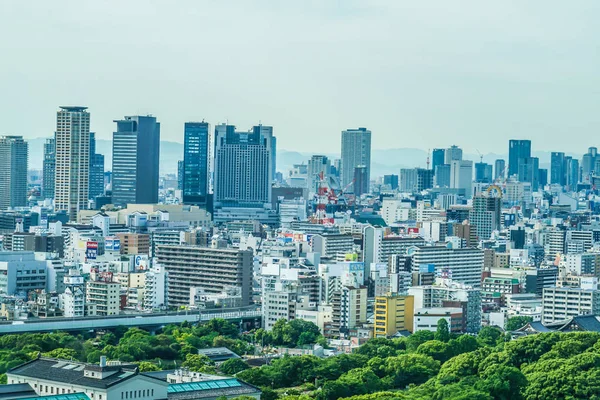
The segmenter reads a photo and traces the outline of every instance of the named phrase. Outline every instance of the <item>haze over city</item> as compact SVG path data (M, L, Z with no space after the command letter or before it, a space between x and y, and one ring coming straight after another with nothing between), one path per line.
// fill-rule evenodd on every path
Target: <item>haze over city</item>
M307 2L243 1L204 2L186 1L112 1L92 2L70 1L4 1L0 3L0 49L0 84L3 134L24 135L27 139L52 136L56 105L87 105L92 113L91 128L100 139L111 139L115 120L126 115L153 113L162 123L162 140L183 142L183 122L204 119L212 123L228 122L245 128L261 122L276 127L280 149L330 153L338 152L340 131L353 126L368 126L373 132L373 148L429 148L457 143L470 153L506 152L506 141L514 136L533 140L537 150L560 150L583 154L588 145L586 139L600 130L597 106L600 102L599 55L597 49L599 6L597 1L560 2L544 1L483 3L478 1L433 2L426 5L403 1L311 1Z

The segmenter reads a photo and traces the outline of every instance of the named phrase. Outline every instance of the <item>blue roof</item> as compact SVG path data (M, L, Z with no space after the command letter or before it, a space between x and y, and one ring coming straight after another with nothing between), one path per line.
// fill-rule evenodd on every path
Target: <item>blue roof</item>
M242 385L238 380L234 378L235 379L228 379L216 380L201 382L194 382L177 384L173 384L169 385L168 389L168 393L175 393L208 390L228 388L235 387L241 387Z
M20 399L23 400L41 400L39 399L46 400L90 400L88 396L84 393L70 393L72 394L67 394L55 395L39 397L35 397Z

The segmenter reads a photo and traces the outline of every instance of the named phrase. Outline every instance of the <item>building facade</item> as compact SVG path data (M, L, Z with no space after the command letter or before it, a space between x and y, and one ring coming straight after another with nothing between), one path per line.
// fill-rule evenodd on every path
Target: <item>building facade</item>
M2 136L0 139L0 210L15 207L22 207L27 205L27 178L28 156L28 144L24 141L22 136Z
M344 188L353 183L355 168L362 165L366 167L366 180L370 183L371 159L371 131L363 127L356 129L349 129L342 131L341 136L341 187ZM351 186L348 190L355 190Z
M206 205L209 191L209 161L212 155L211 144L210 125L205 122L186 122L184 125L184 143L183 176L181 177L183 202L187 204Z

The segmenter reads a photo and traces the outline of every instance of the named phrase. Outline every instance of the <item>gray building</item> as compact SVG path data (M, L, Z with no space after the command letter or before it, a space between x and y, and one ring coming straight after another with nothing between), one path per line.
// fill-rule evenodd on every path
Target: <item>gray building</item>
M22 136L4 136L0 138L0 209L6 209L10 207L21 207L27 205L27 177L28 155L28 144L24 141Z
M120 120L113 121L117 124L117 130L113 134L112 186L112 203L122 206L129 204L149 204L158 203L159 169L160 141L160 125L153 116L127 116Z
M452 145L451 147L445 150L445 156L444 160L445 160L444 164L448 164L448 165L452 163L452 161L461 161L463 158L463 153L462 149L455 145Z
M550 181L550 184L558 184L562 186L566 185L565 162L565 152L552 152L551 155Z
M46 262L37 260L36 261L34 252L19 251L11 252L0 252L0 292L9 296L14 295L26 298L29 292L35 290L46 289Z
M182 190L183 202L186 204L205 205L207 202L209 186L209 163L211 151L210 150L210 125L205 122L186 122L184 125L184 152L182 184Z
M209 294L219 294L231 287L235 287L241 289L242 305L248 305L250 301L252 286L253 256L252 251L232 249L220 249L196 246L182 246L158 245L156 254L159 264L163 266L168 274L168 305L173 306L184 306L189 304L191 288L200 288Z
M57 113L57 123L55 137L55 153L56 157L55 178L55 211L65 211L71 221L77 221L77 212L88 208L89 188L89 178L90 132L89 128L90 120L90 114L86 111L88 107L70 106L62 106Z
M359 166L366 166L367 169L366 176L367 181L370 182L371 161L371 131L362 127L357 129L350 129L342 131L341 138L341 187L343 188L349 185L353 182L355 168ZM355 188L351 187L347 189L351 191Z
M96 153L96 144L95 133L91 132L90 135L90 156L89 179L89 198L93 199L104 194L104 155Z
M506 168L505 164L505 160L501 159L497 159L496 161L495 159L494 170L494 180L496 180L504 178L505 174L505 168Z
M43 167L42 196L45 199L54 199L55 174L56 159L55 156L55 138L48 138L44 144Z
M214 215L215 221L220 222L239 220L255 219L264 223L277 224L277 212L271 209L271 202L272 144L273 132L272 127L260 125L254 127L248 132L238 132L233 125L220 124L215 127Z

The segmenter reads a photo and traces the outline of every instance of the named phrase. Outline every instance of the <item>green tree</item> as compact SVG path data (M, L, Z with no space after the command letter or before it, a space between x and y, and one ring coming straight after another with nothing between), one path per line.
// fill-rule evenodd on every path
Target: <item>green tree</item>
M492 365L485 370L480 376L484 379L479 386L480 388L489 393L496 399L503 400L518 400L523 398L521 392L527 385L527 380L523 373L518 369L514 367L502 365Z
M188 354L185 360L182 364L182 366L188 368L192 371L197 372L203 372L214 371L213 365L215 364L206 356L198 354Z
M478 339L483 345L490 346L494 346L498 343L498 339L502 336L502 332L498 329L490 326L487 326L482 328L478 334Z
M138 365L139 372L149 372L160 371L161 369L155 364L150 362L146 362L144 361L145 362L140 362Z
M227 375L234 375L251 367L241 358L232 358L225 361L219 366L219 370L223 373Z
M431 340L433 341L428 341L420 345L417 349L417 353L429 356L443 364L445 362L454 356L453 348L448 345L450 344L437 340Z
M44 357L62 359L68 360L77 359L77 353L74 349L64 348L58 348L43 354Z
M505 326L505 330L509 332L515 331L521 328L527 324L527 323L532 322L532 318L527 316L516 316L508 319Z
M448 323L446 319L442 318L438 320L436 332L435 331L434 339L443 342L448 342L450 339L450 333Z
M410 384L420 384L425 382L429 379L437 374L440 368L440 362L429 356L418 354L405 354L394 357L390 357L386 359L384 369L389 382L393 387L403 389Z

